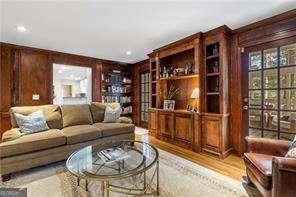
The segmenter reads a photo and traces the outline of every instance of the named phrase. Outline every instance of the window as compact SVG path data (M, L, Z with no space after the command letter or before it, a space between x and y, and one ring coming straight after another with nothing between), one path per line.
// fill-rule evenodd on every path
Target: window
M141 122L147 123L148 121L148 111L150 100L149 96L150 94L150 82L149 84L150 78L150 73L145 73L141 74L141 81L140 85L141 89Z
M282 139L291 140L296 133L296 55L296 43L289 45L257 51L249 53L249 136L272 138L275 139Z

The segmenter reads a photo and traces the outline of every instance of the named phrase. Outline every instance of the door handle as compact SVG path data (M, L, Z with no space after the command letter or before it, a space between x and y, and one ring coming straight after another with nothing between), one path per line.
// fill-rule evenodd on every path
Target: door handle
M248 110L248 106L246 105L244 105L243 108L244 110Z

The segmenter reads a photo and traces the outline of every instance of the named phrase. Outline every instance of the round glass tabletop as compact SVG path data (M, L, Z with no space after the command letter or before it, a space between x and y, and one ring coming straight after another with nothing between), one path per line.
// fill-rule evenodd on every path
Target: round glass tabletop
M103 144L97 145L91 145L78 150L71 154L66 163L67 169L72 173L79 177L84 178L90 178L103 180L110 179L115 179L122 178L141 173L151 168L158 158L158 152L156 148L149 144L144 142L136 141L117 141L115 142L107 142Z

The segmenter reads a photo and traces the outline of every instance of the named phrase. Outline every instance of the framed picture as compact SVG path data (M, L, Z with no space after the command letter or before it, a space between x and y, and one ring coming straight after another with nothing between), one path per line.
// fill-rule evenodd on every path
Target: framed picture
M175 101L173 100L164 100L163 110L164 109L166 109L173 110L175 106Z

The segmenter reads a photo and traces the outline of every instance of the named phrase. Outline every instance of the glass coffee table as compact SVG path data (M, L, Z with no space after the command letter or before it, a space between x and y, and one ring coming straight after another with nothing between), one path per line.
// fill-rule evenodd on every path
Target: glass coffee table
M156 148L148 143L137 141L112 141L97 145L91 145L80 149L71 154L67 160L66 165L67 169L78 178L78 186L81 179L85 179L85 188L88 189L88 181L101 181L101 196L109 196L109 191L132 195L159 195L159 165L158 152Z

